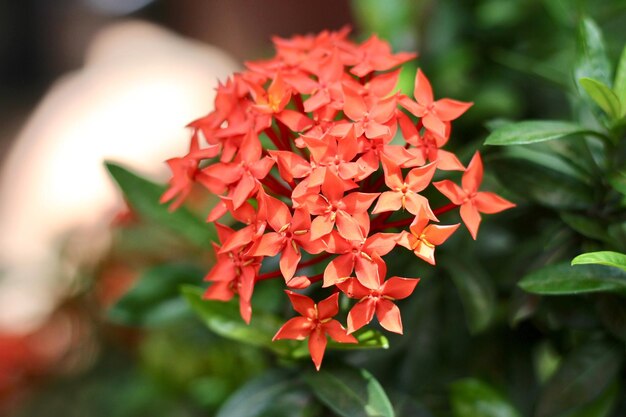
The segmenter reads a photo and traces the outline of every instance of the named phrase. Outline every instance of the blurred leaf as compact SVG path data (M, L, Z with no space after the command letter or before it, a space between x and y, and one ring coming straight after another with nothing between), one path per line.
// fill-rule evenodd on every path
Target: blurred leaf
M611 66L607 56L601 31L597 25L592 19L586 17L581 20L579 28L578 43L578 54L576 66L574 71L575 79L579 79L587 77L600 81L606 85L610 85L611 81Z
M506 124L498 128L489 135L485 141L485 145L492 145L505 146L512 145L529 144L551 140L573 135L587 133L588 129L575 123L564 121L540 120L528 120L521 122Z
M608 181L612 188L624 195L626 195L626 171L622 170L614 173L608 177Z
M585 215L579 215L568 212L561 212L560 215L561 219L570 227L582 235L593 239L604 240L608 238L606 230L601 224Z
M352 334L358 340L359 344L347 343L339 343L330 339L328 343L328 348L331 348L339 350L350 350L373 349L378 349L380 348L385 349L389 348L389 342L385 335L378 331L373 329L362 329Z
M106 162L106 168L119 186L132 209L136 211L141 218L174 231L196 245L210 249L212 241L216 240L216 235L213 226L206 223L194 215L188 210L182 207L173 212L169 211L166 205L159 204L159 200L166 188L149 181L112 162Z
M542 384L546 382L557 370L562 359L547 340L538 345L534 353L535 371L537 377Z
M451 386L451 399L454 417L521 417L520 413L500 394L489 385L479 380L469 378L454 382Z
M618 63L613 86L613 91L617 96L621 104L621 110L622 108L621 116L626 115L626 45L622 51L620 59Z
M355 17L360 24L361 31L367 34L375 34L389 41L396 49L413 50L416 48L416 21L421 7L412 0L389 0L382 2L375 0L353 0L351 3Z
M201 281L205 272L197 266L188 264L173 263L154 267L143 273L136 283L108 312L109 319L122 324L132 326L157 326L174 320L189 311L179 295L179 285L187 283L196 283Z
M594 341L586 344L574 351L563 360L558 370L548 382L540 396L535 415L539 417L551 417L572 409L589 403L600 396L613 380L619 371L623 357L623 349L604 342Z
M523 199L530 199L540 204L548 207L566 209L584 209L594 204L593 189L573 176L534 162L517 158L495 158L490 161L490 167L495 173L500 183Z
M278 369L274 369L250 381L233 394L219 410L216 417L259 417L265 415L268 409L272 408L294 389L297 385L297 381L288 372ZM279 417L289 414L272 415Z
M619 392L619 388L618 384L614 383L609 388L604 391L600 397L588 404L572 411L562 417L609 417L615 405Z
M547 266L532 272L524 277L518 284L523 290L533 293L547 295L555 295L578 294L604 291L622 293L626 293L626 273L618 269L599 265L586 265L572 266L566 263Z
M445 256L439 262L449 273L456 287L462 302L466 315L466 320L469 328L472 333L477 333L488 327L492 320L495 312L495 292L491 281L484 271L482 271L478 265L456 257Z
M246 324L240 316L238 300L234 299L227 302L212 300L204 300L202 296L204 292L202 288L189 285L181 286L181 291L187 301L194 311L207 326L211 330L215 333L226 338L254 346L264 347L281 354L287 354L288 345L284 343L272 342L272 338L281 325L281 321L278 317L262 311L254 311L250 324Z
M626 305L622 297L610 294L601 294L603 295L597 299L597 308L600 319L609 332L624 342L626 342Z
M305 375L305 380L308 384L317 398L341 417L394 417L393 407L381 385L370 373L363 369L354 369L344 368L332 370L323 369L318 372L310 372Z
M599 264L619 268L626 271L626 255L621 253L609 251L599 251L597 252L591 252L582 254L575 257L571 262L572 265L593 264Z
M621 115L621 108L620 101L614 92L606 85L592 78L579 78L579 83L587 93L602 110L613 119L618 119Z

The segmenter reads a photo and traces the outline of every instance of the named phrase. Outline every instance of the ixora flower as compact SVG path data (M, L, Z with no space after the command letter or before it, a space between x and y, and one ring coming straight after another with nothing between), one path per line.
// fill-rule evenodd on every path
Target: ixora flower
M491 192L479 191L484 169L478 152L466 168L452 152L442 149L451 137L451 122L461 116L473 104L445 98L436 100L430 83L421 69L417 71L413 98L396 89L401 65L417 55L408 53L394 54L388 44L374 36L362 44L351 43L346 29L286 39L275 38L276 55L269 60L246 63L247 68L218 86L214 111L189 124L192 131L188 154L168 160L173 176L161 202L171 202L172 210L181 205L196 184L219 197L207 220L216 224L220 243L213 243L217 262L205 278L210 282L204 298L225 301L238 296L242 319L250 322L255 285L267 279L284 278L287 294L298 316L287 321L277 332L274 339L308 339L309 353L319 370L329 337L340 343L358 343L352 333L370 323L375 315L383 329L402 334L401 312L395 301L410 297L420 279L388 277L384 257L402 246L415 254L417 259L435 265L434 251L458 229L459 224L438 225L440 215L459 208L461 218L475 240L482 213L496 213L515 205ZM340 293L352 300L345 329L336 318ZM431 183L436 172L463 171L461 187L448 179ZM439 190L451 203L432 209L426 193ZM316 288L311 294L328 291L331 295L317 303L307 296L291 291ZM279 267L274 271L260 273L266 259L277 257ZM318 264L319 274L310 276L305 269Z

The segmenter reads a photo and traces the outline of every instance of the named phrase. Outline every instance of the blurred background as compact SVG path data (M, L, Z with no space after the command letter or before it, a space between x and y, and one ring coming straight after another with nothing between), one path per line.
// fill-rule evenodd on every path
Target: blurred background
M169 174L163 160L184 153L187 143L186 123L209 112L217 79L223 80L246 61L271 56L271 35L289 36L351 25L354 39L363 40L373 33L391 42L395 50L419 51L419 59L402 72L402 87L410 90L417 65L425 70L438 95L476 103L472 110L455 124L454 147L466 162L487 134L486 122L499 119L566 118L572 111L562 90L572 86L570 71L576 48L576 28L581 15L591 15L603 30L609 57L616 62L626 37L626 1L544 0L384 0L250 1L152 0L20 0L0 3L0 416L76 416L211 415L238 386L270 365L271 359L258 352L197 331L193 324L160 327L149 332L109 323L103 312L128 289L140 271L168 260L207 261L203 257L161 231L135 224L103 168L103 159L118 161L157 181L164 182ZM504 256L498 245L509 238L496 220L491 226L493 240L483 243L482 251ZM415 391L436 409L443 401L432 387ZM110 224L135 225L122 233L110 231ZM398 380L414 381L405 371ZM234 365L246 370L232 375ZM470 334L466 331L461 338L467 343ZM418 356L408 367L421 363ZM452 352L452 362L461 358Z

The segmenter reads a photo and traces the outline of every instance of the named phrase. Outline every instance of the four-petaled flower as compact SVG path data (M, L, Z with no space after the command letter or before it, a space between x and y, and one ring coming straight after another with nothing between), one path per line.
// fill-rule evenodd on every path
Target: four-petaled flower
M373 259L378 267L378 275L379 279L377 287L372 289L364 286L355 278L349 278L335 285L349 297L359 300L349 312L347 324L348 333L352 333L369 323L375 314L381 326L389 331L401 334L403 333L402 323L399 309L392 301L407 298L414 290L420 279L403 278L395 276L385 280L387 270L385 262L376 254Z
M427 78L419 68L415 79L414 92L415 102L406 96L400 97L400 104L415 116L420 117L425 128L439 136L445 137L446 124L445 123L456 119L474 104L445 98L435 101L431 85Z
M316 304L308 297L286 290L295 311L301 314L301 316L290 319L280 328L272 340L290 339L301 340L308 338L308 346L311 357L318 371L320 369L327 343L327 335L337 342L344 343L358 343L357 339L348 333L339 321L332 319L339 312L338 303L339 293L335 293Z
M413 251L415 255L429 263L435 266L435 259L434 255L435 247L445 242L456 230L460 224L442 226L434 224L428 224L430 220L424 212L420 211L410 226L410 232L402 231L400 236L397 240L398 244L407 248Z
M481 220L480 212L490 214L496 213L511 208L515 206L515 204L491 192L479 192L478 189L482 181L483 175L483 166L482 161L478 152L476 152L462 178L462 187L449 180L443 180L432 184L453 203L460 206L460 214L463 221L475 240Z

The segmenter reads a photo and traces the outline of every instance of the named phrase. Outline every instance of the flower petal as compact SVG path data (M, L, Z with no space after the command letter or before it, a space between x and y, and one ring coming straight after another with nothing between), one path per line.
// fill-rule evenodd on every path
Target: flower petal
M318 318L321 322L326 319L331 318L337 314L339 310L338 301L339 293L335 291L332 295L321 301L317 305Z
M324 271L323 282L323 287L328 287L350 276L354 268L354 257L352 253L347 253L339 256L330 261Z
M464 223L475 241L477 234L480 222L481 222L481 217L478 210L471 201L467 203L462 205L461 204L460 213L461 217Z
M332 320L328 322L323 324L323 328L326 333L334 340L340 343L358 343L358 341L353 335L347 334L347 330L341 325L339 321L335 320Z
M373 316L376 309L376 303L371 297L367 297L356 304L350 311L348 315L347 322L347 326L348 334L350 334L371 322Z
M308 344L309 352L318 372L321 366L325 350L327 344L327 340L326 335L320 327L310 334Z
M483 166L481 158L479 152L476 152L473 157L468 166L462 178L462 188L467 194L471 194L477 191L482 181L483 175Z
M314 319L316 315L315 310L315 304L313 300L308 297L289 290L285 290L285 292L288 296L290 300L295 311L305 317L309 318Z
M381 194L374 209L373 208L372 214L391 211L398 211L402 206L402 193L394 191L386 191Z
M496 213L510 208L515 207L515 204L493 193L489 192L478 192L473 201L478 211L485 213L490 214Z
M274 336L272 340L292 339L299 340L303 340L308 337L311 332L312 327L313 323L305 317L299 316L290 319L280 328Z
M470 102L463 102L455 100L449 99L440 99L434 103L434 109L437 115L441 121L451 121L457 119L474 104Z
M414 96L418 103L422 105L427 106L432 103L433 103L434 99L433 93L431 85L429 81L422 71L418 68L414 84Z
M402 322L399 308L391 301L386 299L380 299L376 306L376 315L378 320L382 327L389 331L394 333L403 334Z
M382 285L380 290L382 294L394 299L404 299L412 294L417 284L419 283L420 279L407 278L395 277L391 277L385 281Z
M434 182L433 185L444 195L453 203L458 205L462 204L462 203L466 196L465 192L456 184L449 180L442 180L444 181Z

